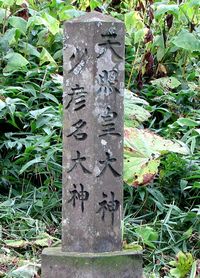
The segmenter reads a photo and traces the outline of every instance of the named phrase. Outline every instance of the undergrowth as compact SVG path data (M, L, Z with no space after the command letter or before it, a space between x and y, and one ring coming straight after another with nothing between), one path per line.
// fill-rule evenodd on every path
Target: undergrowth
M151 156L151 162L156 163L149 179L144 181L141 171L142 165L130 175L129 166L125 162L124 205L123 235L125 248L134 248L140 244L144 250L144 261L146 277L185 277L196 278L200 272L198 260L199 256L200 210L199 204L200 172L199 124L200 120L200 86L199 81L200 23L199 1L194 0L165 2L136 0L112 1L71 1L0 0L0 114L0 273L8 277L19 277L27 269L19 266L29 264L30 276L38 272L42 247L59 244L61 232L62 114L62 37L64 21L94 9L111 15L124 21L126 26L126 74L125 125L131 133L145 138L138 147L147 143L145 137L149 130L157 144L147 146L158 156ZM164 140L156 135L172 140L179 140L180 148L170 143L167 149L158 150ZM135 172L140 178L135 181ZM149 156L144 154L149 163ZM128 153L134 159L133 153Z

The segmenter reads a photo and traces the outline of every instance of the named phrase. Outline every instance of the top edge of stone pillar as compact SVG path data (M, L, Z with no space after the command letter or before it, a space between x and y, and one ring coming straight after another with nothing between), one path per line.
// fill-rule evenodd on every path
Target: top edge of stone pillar
M111 16L107 15L105 15L99 12L94 11L92 12L87 12L83 15L76 18L74 18L65 22L65 24L70 23L91 22L110 22L123 23L123 22Z

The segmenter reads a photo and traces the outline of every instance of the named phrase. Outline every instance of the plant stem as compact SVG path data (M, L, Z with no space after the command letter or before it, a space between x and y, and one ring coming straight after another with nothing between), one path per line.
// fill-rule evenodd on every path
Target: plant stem
M137 60L139 54L140 44L141 40L138 45L137 51L136 52L135 59L133 59L131 72L129 78L127 86L127 89L131 88L130 87L131 80L133 75L134 67Z

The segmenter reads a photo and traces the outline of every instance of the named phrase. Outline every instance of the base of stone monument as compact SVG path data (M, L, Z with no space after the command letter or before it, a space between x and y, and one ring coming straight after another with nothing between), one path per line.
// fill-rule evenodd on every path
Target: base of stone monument
M142 254L139 252L134 252L129 250L112 252L100 253L86 253L66 252L62 252L61 247L45 248L42 254L42 278L108 278L142 278Z

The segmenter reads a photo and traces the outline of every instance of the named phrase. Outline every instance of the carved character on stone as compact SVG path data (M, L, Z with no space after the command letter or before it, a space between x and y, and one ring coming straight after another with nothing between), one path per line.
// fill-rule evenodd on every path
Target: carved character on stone
M101 93L110 94L114 92L116 93L120 93L119 89L117 88L118 76L118 70L115 68L109 71L105 70L104 69L97 79L97 81L99 85L99 89L98 89L97 93Z
M77 47L76 46L75 51L71 56L70 59L72 66L72 67L69 71L70 74L72 72L76 75L80 73L86 64L88 53L87 48L86 48L83 50L82 50Z
M111 217L112 225L114 224L114 213L119 209L120 203L118 200L115 200L114 192L111 191L111 200L109 201L107 201L108 195L103 192L102 195L104 199L100 202L99 203L100 208L98 209L96 213L101 213L101 217L102 221L105 221L105 216L106 212L110 212L111 213Z
M85 125L86 127L86 121L84 121L81 119L79 120L75 123L72 125L73 131L69 134L66 136L69 137L74 136L76 140L77 140L81 141L86 139L87 137L87 133L81 131L81 130Z
M102 123L101 124L101 135L100 133L99 137L107 136L105 135L121 136L121 134L117 132L116 133L115 126L115 121L117 117L118 114L116 112L112 112L110 106L107 106L105 113L104 113L100 115Z
M88 200L89 196L89 192L84 190L84 185L80 183L80 191L77 190L77 187L74 183L73 185L74 189L72 190L70 190L71 198L68 202L68 203L72 202L73 207L76 207L76 202L79 201L81 202L81 211L84 212L84 202Z
M68 109L72 104L73 106L73 110L76 111L83 109L86 105L86 99L87 93L84 89L84 87L80 87L77 83L75 86L76 87L71 88L71 92L67 94L70 98L66 106L65 105L65 109Z
M71 159L71 160L73 163L73 164L69 170L67 170L67 174L68 173L72 171L77 167L78 167L79 164L81 168L84 173L86 173L91 174L92 172L85 167L83 163L84 162L86 161L86 157L85 156L81 156L80 152L78 151L76 151L77 156L76 157Z
M113 157L112 158L110 152L106 152L105 155L106 153L106 159L104 160L99 161L100 164L104 165L101 171L97 176L97 177L101 177L99 176L103 175L107 168L109 168L112 173L115 177L117 177L121 176L113 167L111 164L114 162L116 162L117 159Z
M112 26L105 34L101 34L102 38L106 41L103 42L98 44L99 47L100 45L101 50L99 55L96 57L98 58L105 54L109 48L111 51L117 58L122 59L124 59L119 55L117 47L118 49L121 45L122 44L118 41L116 41L117 34L114 27L113 29Z

